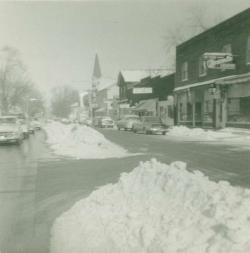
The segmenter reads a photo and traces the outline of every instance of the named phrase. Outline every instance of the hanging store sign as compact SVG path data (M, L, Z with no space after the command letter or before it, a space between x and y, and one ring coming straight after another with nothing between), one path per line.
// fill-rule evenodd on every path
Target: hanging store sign
M235 69L235 64L232 64L233 59L233 55L230 53L204 53L203 56L203 58L206 63L207 68L212 69L220 69L224 70L231 69Z
M139 88L133 88L133 94L151 94L152 92L152 88L150 87L141 87Z
M236 65L232 63L223 63L225 64L221 64L221 69L224 70L232 70L236 69Z

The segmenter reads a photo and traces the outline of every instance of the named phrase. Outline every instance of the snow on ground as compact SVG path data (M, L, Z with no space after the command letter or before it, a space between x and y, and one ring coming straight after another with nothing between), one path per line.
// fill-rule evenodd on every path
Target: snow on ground
M180 137L197 139L204 140L216 140L220 138L230 138L234 136L230 131L225 132L221 131L206 130L199 128L190 128L183 126L176 126L172 128L171 128L167 134L169 136L176 136Z
M74 125L72 124L66 125L59 122L52 122L47 124L44 128L47 133L47 141L50 145L53 150L55 154L60 155L73 157L79 159L99 159L115 157L122 157L130 155L126 150L119 146L111 142L105 138L102 134L90 127L81 125Z
M209 130L198 128L190 128L183 126L175 126L171 128L167 134L168 137L180 138L183 141L206 141L223 144L231 145L236 146L240 146L249 149L250 147L250 130L244 129L231 128L227 128L219 130Z
M161 252L172 253L223 253L250 252L250 190L231 186L229 183L222 181L218 183L212 182L199 171L189 172L183 162L175 162L169 165L163 164L153 159L148 162L142 163L130 173L123 173L117 183L104 186L95 191L88 197L78 202L68 211L63 214L56 220L52 229L51 248L52 253L135 253L157 253Z

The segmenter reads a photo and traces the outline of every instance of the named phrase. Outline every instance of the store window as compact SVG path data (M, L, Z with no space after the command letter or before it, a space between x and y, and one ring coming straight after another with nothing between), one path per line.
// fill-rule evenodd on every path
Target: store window
M182 62L181 69L181 80L183 81L188 80L188 62L187 61L183 63Z
M228 101L228 122L248 123L250 123L250 97L241 97L239 98L229 98Z
M250 34L247 39L246 52L246 63L249 64L250 64Z
M169 105L168 106L168 116L169 118L173 118L174 117L173 106Z
M212 122L213 118L213 100L206 100L204 104L204 121L207 122Z
M189 103L187 103L187 119L188 121L192 121L192 105L189 101Z
M199 61L199 76L205 76L207 73L206 62L204 60L203 56L200 56Z
M184 120L184 116L183 103L180 103L179 106L179 112L180 120Z

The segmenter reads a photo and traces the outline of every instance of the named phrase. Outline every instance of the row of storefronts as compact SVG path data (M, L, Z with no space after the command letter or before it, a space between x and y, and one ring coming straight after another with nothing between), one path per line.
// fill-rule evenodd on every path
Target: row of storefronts
M234 127L250 127L250 15L250 9L248 9L230 18L181 44L176 47L176 69L175 73L167 71L166 69L144 70L124 70L119 72L117 81L114 85L117 87L116 96L109 99L105 97L97 108L96 113L105 113L111 115L116 119L121 118L126 114L137 114L141 116L147 115L160 117L167 125L184 125L192 127L215 128L221 128L229 126ZM97 94L107 94L107 92L100 89Z
M126 70L119 73L118 81L119 91L119 98L120 98L118 106L119 108L119 117L121 118L127 114L136 114L140 116L156 116L160 118L165 124L170 125L174 125L174 101L173 97L174 83L174 73L170 72L166 70L142 70L144 71L136 70Z
M250 73L231 77L220 78L211 82L202 83L198 86L194 87L184 87L175 91L175 104L177 111L177 122L181 125L186 125L194 127L200 126L203 127L207 127L222 128L227 126L236 127L250 127Z
M250 8L231 18L177 46L176 51L176 76L174 94L174 102L176 110L176 121L178 125L185 125L193 127L211 127L215 128L232 127L250 127L250 25Z

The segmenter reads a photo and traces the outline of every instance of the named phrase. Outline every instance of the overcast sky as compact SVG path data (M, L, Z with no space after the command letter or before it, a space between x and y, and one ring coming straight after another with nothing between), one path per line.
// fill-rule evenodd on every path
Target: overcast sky
M31 77L38 86L44 90L57 85L68 85L77 86L83 89L89 88L93 67L95 53L98 53L103 76L117 79L118 70L123 69L161 68L168 65L164 37L170 28L187 20L191 9L198 5L206 10L206 15L215 17L218 15L224 19L250 7L250 0L198 0L133 1L127 0L103 1L53 2L0 2L0 47L7 45L17 48L20 52L23 60L29 70Z

